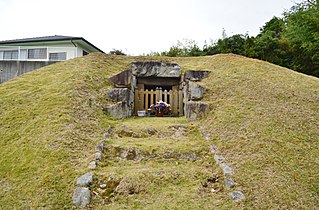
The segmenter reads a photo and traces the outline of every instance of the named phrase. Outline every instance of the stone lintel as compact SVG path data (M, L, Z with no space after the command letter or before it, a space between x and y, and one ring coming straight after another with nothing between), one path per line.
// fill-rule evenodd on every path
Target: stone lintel
M132 74L136 76L137 77L165 77L180 78L181 76L181 68L178 64L159 62L133 62L131 66L132 72Z

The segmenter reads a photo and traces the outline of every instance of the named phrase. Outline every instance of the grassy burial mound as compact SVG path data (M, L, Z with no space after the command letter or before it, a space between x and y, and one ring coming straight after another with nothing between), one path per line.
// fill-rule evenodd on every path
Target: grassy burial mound
M51 65L32 72L0 85L0 179L0 208L23 207L45 207L55 209L68 208L72 206L71 198L74 186L74 179L86 169L89 156L94 150L95 143L101 139L104 127L103 123L108 124L108 119L105 119L102 110L102 103L105 98L105 88L109 85L108 77L124 68L131 61L124 61L117 57L115 62L113 57L106 57L98 54Z
M208 57L178 58L113 56L96 53L83 57L51 65L16 78L0 85L0 208L45 208L52 209L72 207L72 194L75 187L76 178L88 171L88 165L94 156L96 144L101 141L106 128L111 125L116 135L107 141L108 155L104 153L101 163L94 172L98 178L92 187L92 198L91 207L102 208L115 207L176 208L180 207L201 208L252 208L318 208L319 174L319 105L319 80L265 62L234 55L219 55ZM207 117L199 121L188 122L182 118L172 119L140 119L113 120L101 110L111 102L106 99L106 91L112 88L108 78L124 70L134 61L169 61L178 64L185 70L210 70L209 77L200 82L207 89L204 100L210 104L210 112ZM247 198L236 204L227 196L228 190L223 188L221 169L216 166L208 149L211 144L216 145L233 170L234 181ZM123 159L116 148L134 148L142 153L146 151L156 151L157 158L147 161ZM113 178L117 183L117 189L103 195L98 192L100 183ZM154 127L156 134L139 137L133 136L119 135L122 127L136 133L145 132L143 126L151 131ZM210 191L202 185L209 176L220 177L222 181L208 183ZM184 130L177 139L169 138L177 133L176 125L181 125ZM201 160L189 160L192 156L185 156L190 152L196 154ZM136 188L129 187L138 182L142 185ZM173 157L165 159L168 150ZM206 135L206 139L199 134L204 131Z
M319 177L319 146L319 82L317 78L306 76L265 62L234 56L215 56L214 69L210 76L210 80L203 83L209 91L206 95L206 100L211 103L211 113L208 118L199 123L210 135L211 141L216 144L235 171L235 180L242 185L247 196L246 205L252 207L273 209L274 208L319 208L319 183L317 177Z

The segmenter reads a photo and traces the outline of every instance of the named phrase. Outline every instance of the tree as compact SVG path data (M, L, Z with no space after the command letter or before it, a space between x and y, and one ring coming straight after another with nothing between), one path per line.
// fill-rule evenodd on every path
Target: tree
M253 56L262 60L274 63L278 65L289 67L289 63L287 63L286 42L282 41L283 40L283 36L286 30L285 25L285 21L281 18L273 17L270 21L266 22L264 26L260 30L260 32L254 40L254 44L251 46L254 50L252 51L254 52Z
M281 36L285 31L285 21L281 18L279 18L275 16L263 26L260 30L261 33L260 34L268 33L271 32L272 37L275 38L281 38Z
M298 4L289 11L289 12L285 14L287 21L287 38L293 49L295 53L294 60L294 68L304 73L311 74L319 77L319 13L318 0L308 0Z
M166 56L173 57L184 56L183 53L182 47L182 43L179 41L177 41L177 44L172 46L168 52L166 52L162 53L166 55Z
M109 54L118 55L125 55L126 57L126 55L122 50L114 49L113 50L109 52Z
M221 37L217 42L213 42L209 45L205 44L202 51L194 40L184 40L184 43L178 41L177 45L173 45L168 52L161 53L161 55L172 56L189 56L212 55L222 53L233 53L260 59L298 71L319 77L319 0L304 0L303 2L292 7L289 12L284 13L284 18L274 17L269 21L260 29L260 33L255 37L250 37L248 34L244 35L238 34L228 37L224 28Z
M204 55L203 51L202 51L194 40L188 39L184 39L184 41L183 43L179 41L178 40L177 44L172 46L168 52L163 52L162 54L170 57L185 56L199 56Z

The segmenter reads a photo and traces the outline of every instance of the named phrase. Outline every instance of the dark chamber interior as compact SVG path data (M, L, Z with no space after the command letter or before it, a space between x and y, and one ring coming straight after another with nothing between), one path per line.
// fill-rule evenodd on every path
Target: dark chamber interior
M162 86L158 85L145 85L144 88L144 90L155 90L159 88L161 88L164 92L165 90L169 91L172 90L172 86L166 85L167 86L163 85L165 86L161 85Z

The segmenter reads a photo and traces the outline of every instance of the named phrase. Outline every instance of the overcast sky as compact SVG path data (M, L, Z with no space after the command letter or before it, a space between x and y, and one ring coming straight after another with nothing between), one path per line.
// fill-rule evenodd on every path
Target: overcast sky
M106 53L115 48L132 55L138 55L155 51L169 50L170 45L177 44L177 40L190 39L196 40L200 46L205 41L216 40L221 37L223 28L228 36L239 34L257 35L261 26L275 16L281 16L284 11L289 9L297 2L302 2L300 0L183 0L60 0L0 0L0 40L5 40L55 35L61 35L82 37L98 47Z

